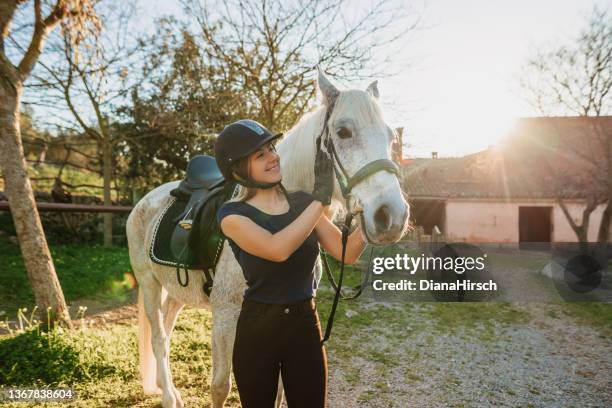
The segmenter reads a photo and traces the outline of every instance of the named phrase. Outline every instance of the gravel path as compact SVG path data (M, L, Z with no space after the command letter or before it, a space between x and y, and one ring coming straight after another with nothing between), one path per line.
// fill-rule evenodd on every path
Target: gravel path
M612 407L612 338L589 326L582 325L562 312L562 306L554 304L512 303L512 311L529 317L526 321L507 322L502 314L497 321L495 314L487 325L465 326L459 325L452 330L432 319L436 307L451 308L458 304L415 303L409 304L361 300L343 309L337 317L331 338L327 345L329 364L328 404L329 408L413 407ZM136 324L136 304L131 304L89 315L87 325L100 327L119 324ZM381 317L358 322L364 313ZM328 316L320 314L324 324Z
M527 324L491 324L484 340L472 332L461 330L451 335L432 335L422 314L429 306L425 304L418 305L417 313L411 313L408 321L424 330L411 332L403 338L397 339L397 328L385 320L373 321L368 330L357 332L350 338L352 357L338 356L333 347L329 347L330 382L329 407L494 407L612 407L612 340L590 327L581 326L560 312L558 304L513 304L514 308L531 316ZM377 361L371 357L373 348L388 354L388 360ZM394 304L385 304L386 308L402 307Z
M332 408L411 407L612 407L612 338L589 326L582 325L563 313L561 306L549 303L513 303L512 308L530 317L527 322L511 323L493 322L486 327L460 327L453 331L445 332L431 320L431 308L439 305L428 303L413 304L407 313L405 304L361 300L339 316L327 346L329 362L328 406ZM89 324L95 326L111 324L136 324L136 305L129 305L90 316ZM346 324L366 310L376 316L380 310L386 311L385 318L371 320L365 329ZM328 316L320 315L324 322Z

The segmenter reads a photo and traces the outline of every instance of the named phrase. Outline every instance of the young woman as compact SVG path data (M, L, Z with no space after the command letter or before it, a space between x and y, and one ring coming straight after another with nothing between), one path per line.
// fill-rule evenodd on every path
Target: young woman
M266 408L274 406L280 372L289 408L307 407L314 408L325 407L327 383L327 355L322 340L321 326L315 303L316 285L314 266L319 253L319 243L335 258L341 259L341 232L322 212L330 204L333 186L333 170L330 158L318 145L315 163L315 187L312 194L301 191L288 193L281 183L280 159L272 142L283 134L273 134L257 122L250 120L240 120L225 127L215 142L215 155L218 166L226 178L240 183L240 190L235 198L223 204L217 214L217 220L242 268L247 284L237 325L232 362L234 374L243 408ZM348 264L354 263L366 246L358 227L348 238L345 260Z

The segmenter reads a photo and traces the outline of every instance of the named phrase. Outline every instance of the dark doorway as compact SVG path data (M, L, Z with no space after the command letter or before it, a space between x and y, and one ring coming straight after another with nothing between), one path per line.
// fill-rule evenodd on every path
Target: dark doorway
M519 209L519 249L541 249L545 250L550 249L552 230L552 207L547 206L521 207Z
M440 200L420 199L413 199L410 206L411 216L411 220L414 225L422 226L425 234L431 234L434 226L437 226L440 231L444 232L445 226L445 202Z

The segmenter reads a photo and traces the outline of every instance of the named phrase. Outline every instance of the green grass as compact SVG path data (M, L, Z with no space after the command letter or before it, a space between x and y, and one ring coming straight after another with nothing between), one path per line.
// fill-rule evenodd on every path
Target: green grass
M461 327L470 329L474 328L480 324L490 324L494 322L505 324L523 324L529 322L529 315L523 311L516 309L511 303L501 302L492 302L488 303L482 302L454 303L440 302L431 304L432 308L429 312L429 315L436 320L436 325L439 330L453 330Z
M134 379L135 361L124 358L125 352L136 347L136 336L132 333L122 337L124 331L119 327L113 327L106 331L89 330L77 331L59 331L41 332L30 330L10 337L0 342L0 359L4 363L0 368L0 383L13 385L68 386L77 382L98 381L110 376L126 380Z
M161 396L144 396L139 382L136 326L114 326L109 328L87 328L71 331L53 331L49 333L38 333L34 330L0 338L0 384L7 386L74 387L77 395L76 401L69 406L80 407L113 407L118 406L141 407L160 406ZM180 314L172 338L170 360L174 384L180 391L187 406L205 406L210 404L211 352L210 346L211 318L210 312L200 309L187 309ZM234 384L226 407L239 407L239 398ZM8 407L37 406L33 404L14 403L2 405Z
M602 335L612 339L612 303L592 302L568 302L561 304L564 313L575 318L581 323L592 326L601 331Z
M377 380L359 394L360 401L385 401L392 393L386 383L397 367L398 358L411 361L411 369L400 372L407 384L417 384L431 373L426 362L435 351L437 337L458 335L475 341L496 342L503 338L506 328L530 325L531 314L508 302L473 303L411 302L374 305L362 298L355 301L343 301L339 303L331 338L327 344L330 364L339 368L350 385L358 386L366 372L351 360L358 356L373 364ZM159 406L160 396L142 396L138 375L138 351L136 341L136 327L115 325L104 328L89 328L45 334L28 331L0 337L0 385L75 387L78 397L74 407L106 407L119 406L142 407ZM174 384L180 391L187 406L206 406L210 404L211 354L211 314L202 309L187 309L180 314L172 339L170 360ZM118 297L125 288L123 272L130 270L126 248L105 249L97 246L64 245L52 248L58 275L68 300L90 295ZM33 302L18 248L6 240L0 239L0 250L8 266L0 277L1 310L7 310L7 298L14 307L30 306ZM599 330L603 334L612 332L612 305L600 303L565 303L560 312L546 314L551 320L572 317ZM317 298L317 306L324 331L332 302L333 294L324 275ZM225 406L238 408L239 400L235 385ZM457 378L448 376L442 385L451 388L461 387ZM348 287L357 284L361 277L354 271L347 274ZM9 407L35 406L9 403ZM339 264L330 258L330 263L335 270ZM533 395L541 391L528 389Z
M131 271L127 249L122 247L105 248L97 245L64 244L50 247L55 268L67 302L85 297L106 298L112 297L122 300L131 286L131 282L125 274ZM0 274L0 311L4 311L9 315L13 315L19 307L27 307L31 310L35 302L31 287L26 274L25 268L19 247L4 237L0 237L0 252L2 256L3 270Z

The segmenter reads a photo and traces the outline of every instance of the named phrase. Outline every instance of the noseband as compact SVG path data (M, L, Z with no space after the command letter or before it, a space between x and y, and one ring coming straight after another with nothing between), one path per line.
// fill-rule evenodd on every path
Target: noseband
M330 154L330 158L335 175L343 196L347 213L345 218L344 225L341 226L342 238L341 236L342 248L340 276L337 284L336 284L327 260L325 252L321 249L324 268L332 286L335 291L334 301L331 310L327 323L324 337L321 342L321 344L328 340L333 325L333 321L337 306L341 293L345 261L345 254L349 230L353 216L350 206L350 197L353 188L358 184L368 177L380 171L387 171L399 177L400 168L394 161L387 159L378 159L368 163L361 168L351 177L347 172L341 163L329 131L328 122L334 107L335 103L332 103L327 109L322 130L317 139L325 137L329 138ZM355 299L360 295L368 279L373 248L371 247L369 260L364 279L359 286L355 288L358 292L350 297L342 296L343 299Z

